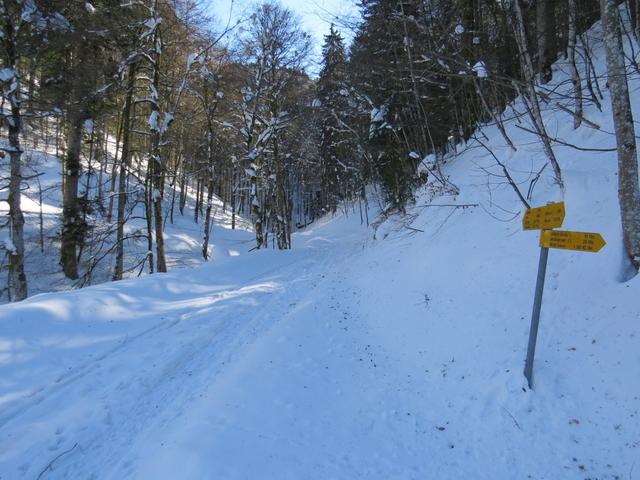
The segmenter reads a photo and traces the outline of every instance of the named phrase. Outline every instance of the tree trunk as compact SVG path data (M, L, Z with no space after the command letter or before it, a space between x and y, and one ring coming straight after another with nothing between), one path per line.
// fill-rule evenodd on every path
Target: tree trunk
M582 117L582 85L581 80L576 63L576 50L577 28L577 9L576 0L568 0L568 56L571 78L574 89L574 101L575 105L574 122L574 129L576 129L581 125Z
M78 279L77 251L78 241L81 235L80 229L78 205L78 189L80 170L80 155L82 139L82 116L77 112L71 112L69 120L68 146L64 161L63 204L63 223L61 239L61 262L65 276L70 279Z
M23 233L24 219L21 209L21 161L22 151L19 138L21 126L20 95L19 85L11 96L11 116L8 122L8 129L10 153L10 178L8 199L12 246L9 247L9 294L12 301L19 301L27 298L27 280L24 268L24 238ZM14 62L11 68L16 67ZM19 83L16 77L16 82Z
M153 241L154 237L153 228L153 198L152 191L153 193L152 180L152 165L149 163L147 175L145 179L145 216L147 231L147 257L149 261L149 271L152 275L154 272L154 268Z
M201 208L202 196L203 184L202 180L199 175L196 182L196 198L194 210L194 221L197 225L198 221L199 215Z
M112 219L113 206L114 202L116 182L116 177L118 171L114 165L111 172L110 187L110 193L108 205L107 210L107 215L106 219L107 223L111 223ZM117 159L120 146L120 138L122 134L123 123L124 121L123 116L119 114L118 116L117 125L116 143L115 152L115 159ZM105 153L109 150L105 148Z
M163 273L167 271L163 225L163 215L162 206L164 183L164 177L162 169L159 159L158 159L154 168L155 172L154 179L154 197L153 201L155 228L156 252L157 271Z
M611 99L616 137L618 159L619 197L624 245L628 256L637 271L640 267L640 190L638 176L637 150L634 127L634 122L631 108L625 68L625 60L622 39L621 26L619 21L617 4L617 0L601 0L602 21L605 28L605 45L607 60L608 83Z
M207 204L204 223L204 233L202 250L203 258L208 261L208 249L210 238L211 217L212 211L213 184L213 180L210 175L207 192Z
M158 272L163 273L167 271L164 241L164 231L162 207L164 188L165 167L161 155L163 130L167 127L161 124L160 108L157 93L161 90L160 79L160 63L162 51L162 42L157 28L154 35L155 55L153 65L152 91L154 98L152 105L152 117L155 121L151 126L151 136L149 168L151 173L150 185L151 189L151 205L154 220L148 219L155 224L156 264ZM157 10L157 0L153 9Z
M184 166L182 170L180 181L180 187L179 208L180 214L184 216L184 209L186 205L187 193L186 194L187 188L187 179L186 166Z
M554 171L555 179L562 190L564 188L562 179L561 170L552 148L550 141L545 128L535 86L535 76L532 61L527 47L526 30L522 10L520 4L520 0L514 0L514 11L516 18L516 41L520 54L524 80L526 86L530 104L529 112L534 126L542 143L548 159L551 164Z
M541 84L547 84L552 78L552 70L551 66L557 57L557 47L555 9L555 0L538 0L536 4L536 19L538 47L538 62Z
M256 241L256 248L259 249L263 246L264 240L262 216L262 208L260 200L258 196L258 180L257 173L254 171L250 178L250 192L251 212L252 222L254 226Z
M233 162L231 178L231 186L230 190L231 200L232 225L232 230L235 230L236 224L236 164L235 159Z
M639 20L640 16L640 0L628 0L628 5L631 23L633 33L636 38L636 40L640 39L640 24Z
M124 263L124 238L125 210L127 199L126 187L127 169L129 163L130 147L130 135L131 111L133 96L133 89L135 81L135 66L130 64L128 73L127 92L122 117L122 150L118 175L117 212L116 247L116 256L113 276L113 280L120 280L123 278Z
M272 144L272 150L275 178L275 185L273 185L272 200L273 220L278 248L281 249L288 249L287 233L286 221L287 215L285 203L286 201L284 183L284 169L282 164L283 160L279 153L279 142L275 135Z

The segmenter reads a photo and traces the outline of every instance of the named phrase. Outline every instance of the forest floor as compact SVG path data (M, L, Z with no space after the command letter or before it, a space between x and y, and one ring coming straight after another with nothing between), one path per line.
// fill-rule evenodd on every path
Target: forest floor
M535 206L563 199L568 212L562 229L600 232L608 243L599 254L551 250L534 371L534 390L530 390L522 374L539 252L537 232L522 232L523 208L493 157L476 140L450 159L443 170L460 194L441 194L434 183L422 189L407 215L377 216L373 227L362 226L357 211L321 220L294 235L292 251L237 251L195 268L95 286L76 291L43 294L0 308L0 479L211 479L640 479L640 307L640 278L630 278L625 267L617 199L617 169L615 152L579 152L556 144L566 188L561 192L547 167L533 187L531 203ZM509 119L506 130L519 149L513 153L495 127L485 127L479 139L504 161L525 194L546 160L537 138L521 129L527 118ZM602 112L588 105L585 116L602 127L573 129L572 117L547 104L545 121L553 136L586 148L607 148L615 145L606 89ZM560 62L554 73L558 92L570 88ZM217 249L225 251L225 237L217 237Z

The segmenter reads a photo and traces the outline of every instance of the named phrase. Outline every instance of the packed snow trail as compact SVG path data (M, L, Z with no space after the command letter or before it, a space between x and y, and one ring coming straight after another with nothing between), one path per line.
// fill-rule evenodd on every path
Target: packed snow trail
M226 259L198 269L96 287L77 292L39 296L20 304L2 307L0 321L33 334L29 341L14 349L12 376L2 376L7 391L12 381L28 391L17 398L4 399L0 413L0 479L28 478L165 479L296 479L549 478L617 478L633 462L639 423L634 408L637 387L630 388L637 356L632 347L639 319L632 300L639 283L613 285L622 315L633 315L608 336L602 329L609 319L596 322L597 344L592 326L571 317L576 326L565 333L552 319L566 307L549 295L545 328L557 336L542 335L534 393L526 390L522 369L531 291L517 287L524 272L533 274L536 258L517 254L529 241L523 236L512 247L514 225L491 224L487 232L463 236L474 214L462 211L444 225L445 213L429 217L435 233L425 251L422 237L404 228L405 219L388 220L377 232L379 241L353 219L338 217L297 236L298 249L288 252L265 251ZM475 246L498 238L506 250L467 256L455 269L446 269L452 252L473 252ZM610 305L585 297L581 303L596 316ZM558 269L551 265L550 289L560 289ZM52 365L37 360L40 349ZM514 257L524 264L522 268L511 267ZM579 379L585 368L594 378ZM61 355L57 364L51 345Z
M78 366L69 366L69 371L51 378L48 385L35 388L20 402L5 402L5 408L0 411L0 428L11 433L3 441L1 473L8 464L27 478L37 472L46 458L41 452L50 452L52 457L77 442L78 447L53 465L54 477L87 477L105 475L114 467L125 468L122 459L138 435L146 433L154 425L163 426L178 418L232 362L237 362L255 340L283 319L295 314L295 305L313 290L329 251L329 241L313 239L320 246L286 255L263 252L264 269L253 266L242 275L244 257L229 263L229 270L215 269L215 275L220 279L233 275L234 284L209 286L201 279L180 284L185 279L166 277L137 284L129 296L123 298L127 288L115 289L111 286L97 287L89 301L112 307L125 300L129 314L147 309L156 320L152 327L116 341L116 345L101 353L97 345L92 359ZM49 301L43 295L40 302L31 306L28 302L8 309L11 315L33 323L43 319L37 317L78 293L70 293ZM34 464L11 465L11 453L24 449L33 455ZM40 443L32 444L34 428L39 428ZM151 290L154 300L135 294ZM71 398L83 400L78 403L65 401ZM87 470L88 464L95 466L95 471ZM70 305L70 310L77 316L78 312ZM248 260L255 263L256 255ZM55 411L55 422L50 421Z

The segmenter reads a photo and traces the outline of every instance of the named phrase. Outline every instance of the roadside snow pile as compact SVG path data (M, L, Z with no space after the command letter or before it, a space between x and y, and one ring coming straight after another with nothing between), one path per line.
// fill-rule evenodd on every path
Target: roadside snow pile
M461 194L435 197L425 189L407 215L376 223L375 234L359 225L359 214L326 219L295 235L293 252L261 251L226 258L198 268L103 285L69 293L46 294L0 308L0 478L227 479L419 479L604 479L633 478L640 453L639 383L640 359L640 279L624 280L617 189L615 152L581 152L555 145L567 188L563 198L546 168L533 189L533 206L563 199L568 207L563 229L600 232L608 244L599 254L554 250L550 254L534 374L535 390L530 392L522 375L538 257L538 232L522 232L522 206L490 153L474 141L444 169ZM541 145L514 120L505 125L519 151L513 153L495 127L485 128L483 142L505 163L525 193L545 161ZM553 135L586 148L615 146L607 97L603 113L587 107L585 116L602 127L572 130L572 118L548 105L545 121ZM558 82L565 78L559 63L554 74ZM596 69L603 71L601 54Z

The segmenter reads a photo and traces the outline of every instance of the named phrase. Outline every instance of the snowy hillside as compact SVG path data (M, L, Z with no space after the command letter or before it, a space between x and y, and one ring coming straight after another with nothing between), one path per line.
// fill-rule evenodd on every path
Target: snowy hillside
M640 279L626 280L617 196L616 152L582 151L555 144L566 187L562 194L546 168L532 190L532 206L563 199L568 212L562 229L601 232L608 244L599 254L554 250L550 251L532 391L522 375L539 253L538 233L522 231L523 207L490 153L474 140L457 155L451 155L444 172L461 193L455 196L436 196L428 185L405 216L379 217L373 228L362 227L358 213L325 219L294 235L292 251L236 249L200 267L61 293L48 293L0 308L0 479L178 479L640 479L639 373L640 369ZM478 137L509 169L524 193L547 160L525 117L510 110L506 131L519 150L512 152L495 126L484 128ZM600 128L585 126L574 132L572 118L551 101L545 106L546 127L552 136L585 149L615 147L609 102L603 83L603 112L588 106L583 115ZM553 74L559 95L569 87L561 61ZM604 71L602 50L595 44L598 71ZM640 101L635 93L636 118L640 118ZM635 76L632 92L640 87Z
M63 275L60 265L60 242L59 233L62 227L62 210L60 160L55 154L55 148L45 143L33 132L29 132L28 138L33 141L27 145L26 163L22 207L25 216L26 270L29 279L29 295L46 292L67 290L110 280L113 272L115 233L106 233L115 226L115 205L112 210L113 219L109 220L106 210L110 193L110 171L98 176L94 171L90 177L89 187L93 195L98 188L98 183L102 184L104 210L91 213L92 239L85 248L82 258L82 277L78 280L69 280ZM177 205L174 214L170 215L171 198L167 198L165 221L168 265L170 269L198 265L204 262L202 255L203 222L201 213L199 222L194 222L195 192L189 187L184 213L180 213ZM237 215L237 229L231 230L231 212L215 196L213 200L211 241L209 247L210 258L215 259L249 250L252 246L249 222ZM144 206L141 199L143 187L131 175L129 193L133 207L125 228L128 239L125 243L125 277L135 277L148 273L148 268L143 262L148 247L145 234ZM113 163L115 140L111 138L109 154ZM7 215L8 205L4 201L0 206L0 215ZM0 302L7 302L6 288L0 296ZM96 260L96 265L90 274L86 273ZM82 178L83 190L86 190L86 178ZM85 161L84 170L90 170ZM7 238L0 238L0 242L6 242ZM6 189L0 191L6 196Z

